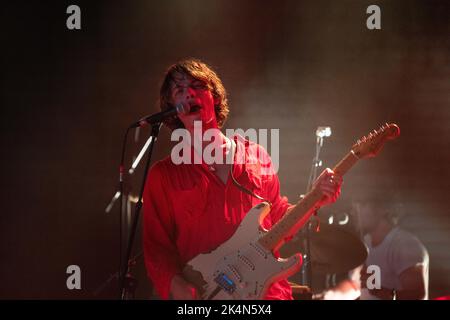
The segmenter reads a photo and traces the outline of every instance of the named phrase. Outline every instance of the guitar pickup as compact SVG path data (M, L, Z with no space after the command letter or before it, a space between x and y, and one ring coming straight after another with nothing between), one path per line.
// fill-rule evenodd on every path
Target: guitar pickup
M238 255L238 257L240 260L241 261L249 268L254 271L255 270L255 266L250 259L249 260L246 256L242 255Z

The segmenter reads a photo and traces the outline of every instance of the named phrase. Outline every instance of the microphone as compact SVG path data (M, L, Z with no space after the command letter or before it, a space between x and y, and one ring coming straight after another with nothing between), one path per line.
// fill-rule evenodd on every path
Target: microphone
M167 118L169 118L178 114L184 114L188 113L189 110L181 103L177 104L179 105L173 106L161 112L146 116L131 125L130 128L132 128L141 127L149 124L152 125L156 123L160 123L161 122Z
M331 127L319 126L316 131L316 136L321 138L326 137L332 136L331 135Z

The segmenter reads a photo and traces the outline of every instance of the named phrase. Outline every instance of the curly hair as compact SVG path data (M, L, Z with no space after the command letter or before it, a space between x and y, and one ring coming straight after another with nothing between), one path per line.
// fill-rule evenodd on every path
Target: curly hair
M226 121L229 111L226 91L220 79L213 69L205 63L197 59L189 58L178 62L169 67L166 73L160 89L159 103L161 111L163 111L171 107L170 101L172 85L180 75L186 75L205 83L217 103L215 105L215 113L218 126L220 129ZM164 121L164 124L172 130L185 127L178 117L173 117Z

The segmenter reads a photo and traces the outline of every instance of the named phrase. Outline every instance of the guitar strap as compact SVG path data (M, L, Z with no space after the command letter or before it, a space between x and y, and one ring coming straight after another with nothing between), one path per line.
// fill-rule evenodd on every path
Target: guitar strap
M272 207L272 203L268 200L256 194L252 191L246 188L239 183L235 178L233 174L233 165L230 169L230 175L232 179L233 183L237 188L243 192L252 196L264 202L266 202L268 203L270 207ZM233 141L234 143L234 148L232 145L233 159L235 159L235 151L237 148L237 141ZM236 140L237 137L235 136L233 140Z

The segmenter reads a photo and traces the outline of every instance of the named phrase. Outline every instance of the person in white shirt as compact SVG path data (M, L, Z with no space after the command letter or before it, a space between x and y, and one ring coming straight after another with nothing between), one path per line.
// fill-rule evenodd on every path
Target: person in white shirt
M352 215L356 220L368 250L368 256L360 271L360 280L361 300L381 299L412 300L423 300L428 299L428 284L429 258L427 250L418 238L412 234L398 227L399 212L395 203L385 196L379 197L372 196L365 199L360 199L353 202ZM380 282L375 281L378 275ZM379 271L379 275L374 274Z

